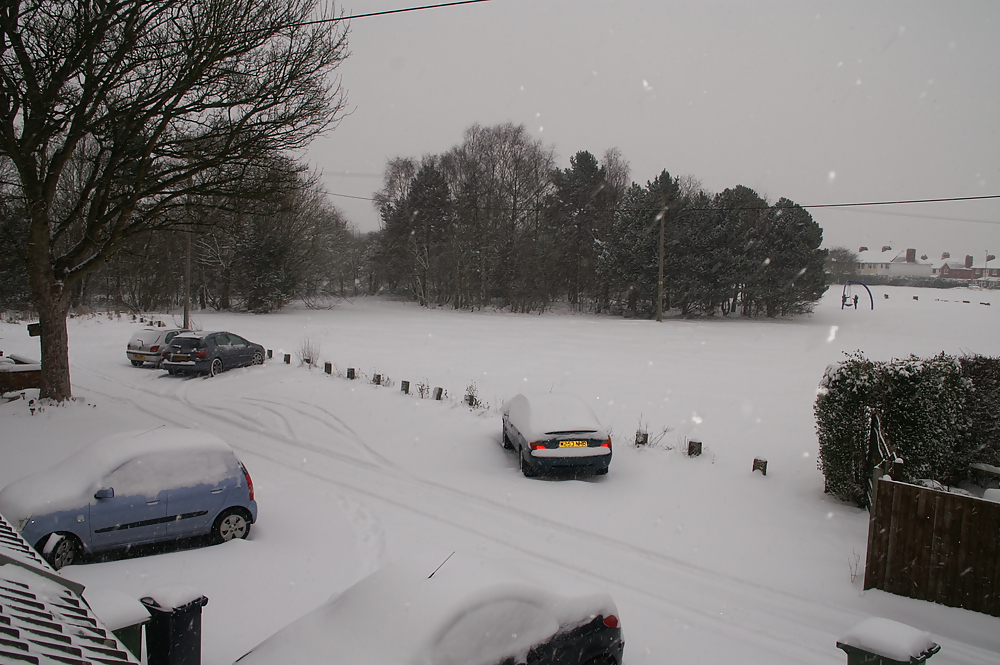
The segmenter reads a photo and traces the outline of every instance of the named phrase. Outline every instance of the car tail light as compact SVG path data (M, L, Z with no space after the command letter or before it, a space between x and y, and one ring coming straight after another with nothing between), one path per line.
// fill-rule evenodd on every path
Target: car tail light
M203 349L196 352L196 358L201 359L205 359L210 351L207 349Z
M254 488L252 480L248 472L243 464L241 462L241 468L244 474L247 484L249 496L249 500L254 500Z
M601 444L601 447L606 447L611 448L612 446L612 441L610 435L605 442Z
M531 449L538 450L542 449L546 449L547 446L543 443L539 442L534 442L530 444Z
M153 345L155 346L151 346L149 350L151 352L156 352L160 349L159 345Z
M603 618L603 622L607 627L612 628L619 628L619 622L618 618L614 615L609 615Z

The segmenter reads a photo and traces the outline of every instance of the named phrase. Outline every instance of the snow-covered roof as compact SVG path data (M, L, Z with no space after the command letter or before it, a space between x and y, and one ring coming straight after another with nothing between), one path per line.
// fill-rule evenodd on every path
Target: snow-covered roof
M52 467L12 482L0 490L0 512L15 522L31 516L72 509L87 504L98 489L99 480L136 456L157 453L232 453L231 448L221 439L213 434L196 430L170 427L160 427L152 430L128 431L99 440ZM217 456L210 460L191 456L191 471L189 481L198 480L207 482L221 479L227 471L224 465L220 467ZM169 484L177 478L164 478L158 479ZM152 496L160 490L150 487Z
M421 557L389 564L261 643L238 661L241 665L338 663L365 665L488 665L513 654L523 655L564 627L580 625L598 616L618 613L609 595L600 593L577 597L557 595L510 564L459 553L438 558Z
M548 435L569 432L593 432L593 438L607 438L606 431L588 405L577 396L565 393L539 393L537 394L520 394L505 402L502 410L522 435L529 440L541 439Z
M52 665L70 663L139 664L138 659L120 644L117 638L80 596L84 586L61 577L23 541L5 518L0 514L0 625L4 628L0 642L0 662L33 663L40 665ZM139 615L134 617L137 623L145 619Z

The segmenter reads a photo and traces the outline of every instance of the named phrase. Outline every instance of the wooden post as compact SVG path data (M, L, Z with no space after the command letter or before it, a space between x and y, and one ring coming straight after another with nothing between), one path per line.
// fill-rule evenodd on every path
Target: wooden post
M410 386L410 382L405 380L401 381L401 392L408 395L409 393Z
M286 364L290 364L291 356L291 354L284 354L284 363Z
M347 373L347 378L350 380L354 380L356 377L355 368L348 368Z
M373 384L376 385L381 385L382 379L382 378L381 374L374 374L373 377Z
M643 446L648 444L648 432L640 430L637 430L635 437L635 446Z
M689 457L700 456L702 453L702 441L690 440L688 443L688 447L687 454Z
M267 359L269 359L269 360L273 358L273 350L269 349L268 349L266 353Z
M324 366L324 370L326 374L331 375L332 373L332 362L326 362Z
M435 387L433 393L433 399L440 401L442 399L443 395L443 389L439 387Z
M767 460L763 458L754 458L752 472L759 470L761 471L762 475L766 476L767 468Z

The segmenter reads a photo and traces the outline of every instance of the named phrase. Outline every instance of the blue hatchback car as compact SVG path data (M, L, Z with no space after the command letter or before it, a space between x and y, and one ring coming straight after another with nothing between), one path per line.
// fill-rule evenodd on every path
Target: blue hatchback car
M147 431L126 432L96 442L53 467L8 484L0 492L0 512L56 569L74 562L82 554L207 535L216 543L247 536L258 515L251 477L228 444L210 433L187 429L162 427Z

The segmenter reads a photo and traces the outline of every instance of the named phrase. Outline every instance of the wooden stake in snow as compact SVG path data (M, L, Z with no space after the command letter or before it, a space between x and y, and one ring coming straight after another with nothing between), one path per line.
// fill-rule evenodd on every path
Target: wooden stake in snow
M348 368L347 373L347 379L352 380L356 379L355 368Z
M767 470L767 460L763 458L755 458L753 462L752 472L759 470L761 471L762 475L766 476Z
M326 374L331 375L332 373L332 363L330 362L325 362L324 366L324 370Z
M689 457L700 456L702 453L702 442L693 440L688 441L688 449L687 454Z
M440 401L442 399L443 395L443 389L439 387L435 387L433 393L433 399Z
M290 364L291 356L291 354L290 354L285 353L283 358L285 364Z
M401 382L401 392L408 395L409 394L410 382L408 381L404 380L402 381Z

